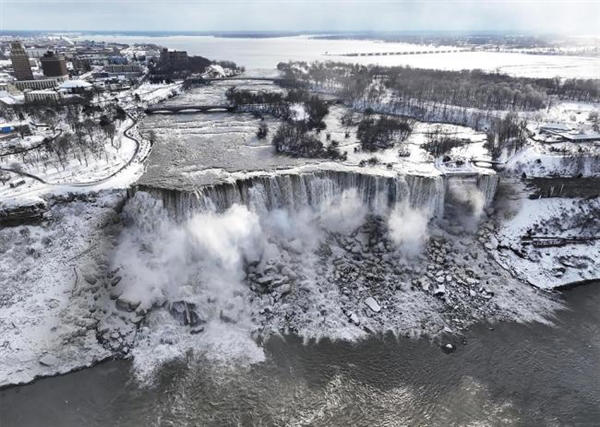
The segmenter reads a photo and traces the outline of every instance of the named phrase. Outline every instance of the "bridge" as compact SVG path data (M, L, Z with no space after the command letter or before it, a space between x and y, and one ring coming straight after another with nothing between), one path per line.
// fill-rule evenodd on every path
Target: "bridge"
M477 166L480 164L492 166L502 166L506 164L506 162L495 161L487 159L477 159L473 158L469 160L472 161L470 162ZM481 166L484 167L489 167L487 166Z
M169 113L173 114L182 113L196 113L203 112L201 113L218 112L232 112L236 110L236 107L228 105L154 105L146 108L145 112L148 114L163 113Z
M358 56L385 56L408 55L417 55L432 54L447 53L466 52L471 50L469 49L446 49L442 50L433 50L411 51L402 51L372 52L356 52L336 54L332 53L325 53L325 55L330 56L349 56L353 57Z
M214 78L192 77L187 78L184 82L184 86L187 86L195 84L207 84L212 82L225 81L261 81L281 84L284 85L290 85L299 83L295 80L276 77L255 77L249 76L245 77L241 76L231 76L233 77Z

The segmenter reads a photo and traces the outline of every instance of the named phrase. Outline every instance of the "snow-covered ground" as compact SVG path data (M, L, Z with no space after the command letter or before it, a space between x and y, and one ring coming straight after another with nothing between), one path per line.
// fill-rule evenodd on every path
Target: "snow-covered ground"
M0 282L2 286L0 297L0 386L31 381L38 376L62 373L95 363L112 355L96 339L96 328L99 321L104 315L101 304L97 304L105 290L100 281L101 272L106 268L106 246L114 237L114 228L119 219L116 209L124 193L106 193L98 196L93 195L85 196L66 203L57 202L47 213L48 219L38 225L27 225L0 228Z
M123 189L128 187L139 179L144 172L145 162L151 151L150 140L140 134L136 126L132 127L133 121L129 118L120 124L113 142L105 139L103 150L99 155L87 154L87 165L83 155L79 154L79 160L71 156L62 166L54 155L48 155L41 147L39 154L34 150L27 153L28 159L26 163L21 162L22 155L9 155L2 158L0 164L1 168L13 169L15 165L19 165L18 170L32 175L45 182L14 172L3 172L10 179L0 185L0 207L4 201L48 194L58 194L72 192L84 192L115 188Z
M379 163L378 168L391 170L400 173L431 175L465 173L494 174L489 168L476 167L470 161L474 159L481 160L489 160L489 155L483 146L486 137L484 133L476 131L469 127L446 124L427 123L415 121L413 125L413 130L406 140L396 143L393 147L373 152L362 151L359 142L356 137L356 126L345 126L341 125L341 118L349 109L337 106L333 106L325 120L327 127L319 136L325 147L333 141L338 141L341 153L346 152L348 157L344 163L355 166L375 158ZM452 138L463 139L467 141L463 146L452 149L449 154L454 162L445 164L435 158L423 149L422 145L428 142L427 134L437 131ZM457 167L456 160L465 162Z
M600 240L596 240L600 226L599 220L600 202L599 198L589 199L542 198L544 199L523 199L519 201L514 216L502 224L496 231L498 251L494 256L499 262L523 280L539 288L546 289L556 288L569 283L600 278ZM585 240L579 243L570 243L563 246L536 247L522 237L537 237L580 238L591 237L591 240Z
M580 176L591 177L600 175L600 149L595 144L577 143L540 144L532 142L532 143L510 158L506 165L506 169L516 175L524 174L528 177L575 177ZM553 146L558 152L551 152Z

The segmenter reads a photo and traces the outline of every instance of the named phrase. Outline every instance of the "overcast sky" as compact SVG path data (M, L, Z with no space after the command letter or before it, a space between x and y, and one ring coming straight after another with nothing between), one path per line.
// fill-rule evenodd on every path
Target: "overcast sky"
M501 30L543 32L562 32L580 34L600 34L600 1L594 0L553 1L477 0L294 0L186 0L94 0L0 0L0 30L140 30L163 31L177 30L194 31L287 31L368 30L391 31L416 30L457 30L464 31Z

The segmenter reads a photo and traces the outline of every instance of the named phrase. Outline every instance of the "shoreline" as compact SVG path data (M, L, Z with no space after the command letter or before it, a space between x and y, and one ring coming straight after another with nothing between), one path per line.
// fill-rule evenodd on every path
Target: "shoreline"
M305 346L316 345L323 341L334 345L338 343L362 345L371 340L381 341L392 337L397 341L405 340L416 341L423 340L429 343L430 350L450 354L460 347L469 345L465 338L471 332L479 328L484 328L494 332L495 325L502 324L509 327L530 323L517 320L503 320L489 321L484 319L470 325L466 330L456 333L435 337L431 337L424 335L416 337L395 334L391 331L371 333L356 340L328 338L313 338L307 339L294 333L280 334L272 334L266 339L260 339L262 345L266 345L271 339L281 339L285 342L287 337L300 341ZM133 369L133 359L131 355L123 356L111 355L87 365L77 367L61 372L39 375L28 381L0 385L0 392L22 387L30 386L47 379L66 376L112 362L127 362ZM551 293L563 295L576 288L599 282L598 279L573 283L562 289L555 288ZM449 352L444 351L444 345L451 343L455 348ZM564 311L570 311L568 307L558 308L554 314ZM153 386L139 381L138 386L144 388ZM265 361L252 363L259 364ZM551 328L557 328L553 324ZM177 362L177 359L172 361Z

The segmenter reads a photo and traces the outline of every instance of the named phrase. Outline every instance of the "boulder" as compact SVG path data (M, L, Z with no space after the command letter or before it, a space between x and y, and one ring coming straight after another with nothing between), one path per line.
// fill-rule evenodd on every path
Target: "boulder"
M446 289L444 285L442 284L441 284L434 289L433 294L435 296L440 296L445 294L446 293Z
M289 294L291 291L291 285L288 283L282 285L277 288L278 293L282 296Z
M188 325L193 327L205 323L196 312L196 305L185 301L176 301L170 304L169 309L170 314L183 325Z
M117 308L121 310L130 312L134 311L140 306L141 302L138 300L133 300L129 298L125 297L121 295L117 298L116 303Z
M468 285L473 286L479 285L479 280L469 277L468 276L465 280Z
M456 349L454 345L450 343L448 343L442 346L442 350L447 354L454 352Z
M96 283L97 279L93 274L89 273L83 273L83 277L86 282L91 285L93 285Z
M231 324L237 323L237 320L235 318L235 314L233 313L222 310L221 309L219 316L222 322L223 321L225 323L233 323Z
M56 366L59 362L57 358L54 355L50 354L45 354L39 359L39 363L44 366L51 367Z
M380 312L381 308L378 302L372 297L367 297L364 302L372 311L376 313Z

